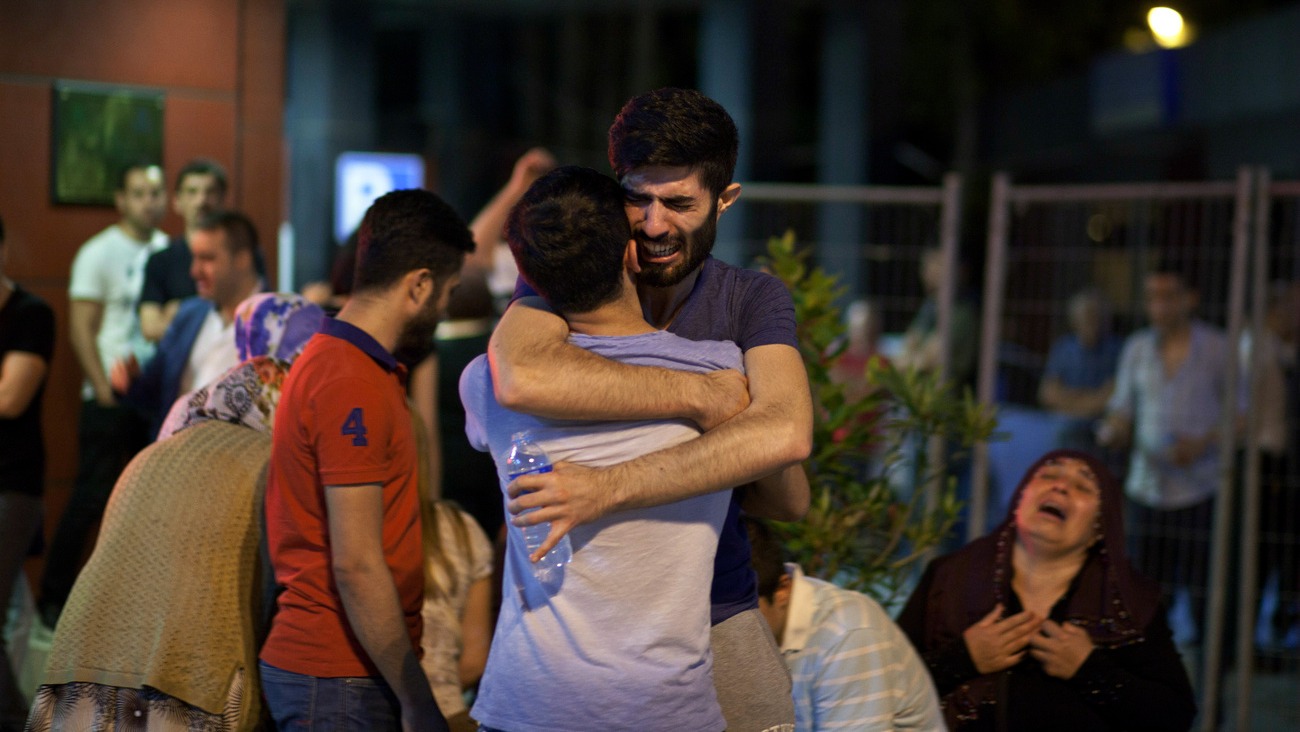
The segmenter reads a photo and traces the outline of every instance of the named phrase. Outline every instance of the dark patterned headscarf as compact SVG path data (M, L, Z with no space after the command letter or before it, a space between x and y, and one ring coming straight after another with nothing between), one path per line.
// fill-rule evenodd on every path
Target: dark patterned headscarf
M1064 620L1087 630L1095 646L1113 648L1140 641L1159 608L1160 594L1155 584L1137 574L1126 556L1122 508L1123 500L1121 485L1101 461L1084 452L1057 449L1042 456L1026 471L1011 500L1007 517L994 531L936 562L927 608L922 653L962 641L964 631L989 613L998 603L1008 608L1012 575L1011 554L1016 538L1016 511L1027 484L1042 467L1053 460L1073 459L1085 462L1096 477L1101 494L1100 539L1087 550L1088 555L1068 592ZM996 699L995 673L962 685L941 699L950 726L975 719Z
M213 419L241 424L269 434L280 394L280 388L292 362L323 323L324 313L319 307L294 294L263 293L249 298L238 306L235 317L235 335L237 348L242 362L211 383L177 400L169 413L159 434L160 440L189 426Z

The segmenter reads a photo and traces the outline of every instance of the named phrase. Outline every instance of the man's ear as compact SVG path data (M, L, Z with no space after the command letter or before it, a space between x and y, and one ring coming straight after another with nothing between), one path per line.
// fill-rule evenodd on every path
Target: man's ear
M738 198L741 192L741 184L733 182L724 189L719 196L718 201L718 213L719 215L733 204Z
M781 576L776 589L773 594L773 605L780 610L784 610L789 606L792 589L792 580L790 574L786 573Z
M254 256L252 250L244 249L234 253L233 257L234 263L239 270L251 271L255 271L256 268Z
M421 268L407 273L402 280L408 302L418 310L424 306L429 297L437 297L437 284L430 270L426 268Z
M638 273L642 270L639 264L638 249L637 244L635 239L629 239L624 256L624 265L626 269L634 273Z

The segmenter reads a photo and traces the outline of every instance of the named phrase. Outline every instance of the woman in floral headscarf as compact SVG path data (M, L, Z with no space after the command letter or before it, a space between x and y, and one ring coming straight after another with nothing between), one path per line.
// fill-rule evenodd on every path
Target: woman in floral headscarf
M299 355L309 339L319 330L325 314L320 308L299 296L264 293L248 298L235 311L235 341L241 362L216 381L177 400L163 424L158 439L163 439L185 428L211 419L240 423L269 435L272 415L279 399L281 385L291 363Z
M177 402L167 420L167 436L138 455L120 476L109 502L94 552L78 579L55 632L44 681L33 702L27 729L247 730L256 727L260 712L256 657L266 615L262 594L259 525L271 428L281 382L291 362L322 322L323 311L298 297L267 294L245 300L236 312L236 337L243 362L210 385Z
M996 531L930 564L898 620L931 670L950 728L964 730L1187 730L1196 712L1190 684L1171 638L1156 586L1136 574L1125 556L1120 486L1102 463L1085 453L1055 450L1040 458L1026 473L1013 497L1011 513Z

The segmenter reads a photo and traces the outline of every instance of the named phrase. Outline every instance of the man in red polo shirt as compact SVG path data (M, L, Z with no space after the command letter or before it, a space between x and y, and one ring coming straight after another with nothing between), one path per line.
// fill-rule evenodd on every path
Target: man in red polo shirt
M438 318L473 240L465 224L447 204L428 191L406 190L384 195L371 206L360 227L354 294L346 306L313 337L287 377L275 421L266 499L267 540L280 594L277 614L260 656L261 686L278 729L304 726L318 730L397 730L443 730L448 729L419 664L423 567L416 464L418 458L405 397L406 370L392 354L431 341Z

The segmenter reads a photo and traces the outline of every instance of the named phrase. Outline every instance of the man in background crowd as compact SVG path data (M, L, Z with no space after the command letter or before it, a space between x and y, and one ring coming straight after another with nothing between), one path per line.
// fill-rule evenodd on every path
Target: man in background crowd
M196 158L185 164L178 174L173 200L173 210L184 220L184 234L172 238L166 248L150 256L146 265L139 301L140 330L148 341L155 342L162 338L182 301L197 294L190 270L192 258L189 241L204 216L223 207L228 187L227 173L219 163L205 158Z
M1114 388L1097 440L1105 447L1130 445L1130 460L1126 483L1135 562L1143 573L1160 582L1168 594L1179 588L1187 589L1197 632L1203 634L1212 517L1220 478L1220 442L1233 436L1221 434L1224 410L1236 410L1236 404L1224 404L1228 363L1233 354L1222 331L1194 317L1200 295L1178 268L1164 262L1146 276L1144 286L1149 327L1133 333L1124 343Z
M7 607L17 580L27 582L22 573L23 562L41 526L43 489L46 459L41 420L41 399L54 348L55 322L53 311L47 303L10 280L4 273L9 247L5 242L4 225L0 220L0 601L0 606ZM0 729L22 729L26 716L26 704L15 680L7 643L0 642Z
M241 302L263 288L256 266L259 247L257 232L252 222L245 215L232 211L211 211L202 216L188 236L188 246L192 253L191 276L198 293L181 304L153 356L141 369L132 356L116 365L112 374L115 390L126 395L126 401L144 412L150 420L150 437L156 435L173 403L180 396L208 384L239 362L234 335L234 313Z
M1046 409L1063 415L1069 419L1057 434L1056 447L1094 451L1096 447L1094 422L1104 415L1107 403L1114 389L1114 378L1123 341L1109 330L1109 309L1103 295L1097 290L1088 289L1075 294L1068 302L1067 313L1071 332L1062 336L1052 345L1039 390L1039 402Z
M153 350L141 335L135 311L147 256L166 247L167 236L156 227L165 213L166 195L162 170L157 165L139 164L124 168L117 181L115 203L121 219L84 243L73 262L69 287L69 330L75 356L85 376L78 431L79 465L71 496L48 549L38 606L44 625L53 628L75 580L89 532L101 516L110 493L122 468L148 441L148 423L133 409L118 403L108 377L114 362L131 356L146 359Z

